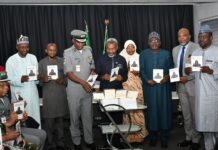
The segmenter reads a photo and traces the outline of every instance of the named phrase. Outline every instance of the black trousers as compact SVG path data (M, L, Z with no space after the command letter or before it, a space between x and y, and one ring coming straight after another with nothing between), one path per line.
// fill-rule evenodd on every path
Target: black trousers
M63 146L64 144L64 121L63 117L59 117L57 118L44 118L44 127L47 134L47 139L49 147L50 146Z

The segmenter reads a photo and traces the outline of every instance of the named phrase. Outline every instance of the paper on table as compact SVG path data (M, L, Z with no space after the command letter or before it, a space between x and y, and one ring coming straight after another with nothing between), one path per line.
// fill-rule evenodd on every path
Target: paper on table
M153 80L157 82L157 83L161 83L160 82L163 78L163 69L153 69Z
M127 98L134 99L136 99L138 96L138 91L128 91L127 94Z
M106 89L105 88L104 93L105 98L115 98L115 89Z
M118 99L112 98L104 98L101 102L103 106L105 106L111 104L115 104L119 105L119 103ZM120 108L117 106L108 106L104 108L107 110L116 110Z
M201 67L203 63L203 59L202 56L191 56L191 59L192 71L200 71L201 68L199 67Z
M118 75L119 69L119 67L118 67L111 69L110 82L115 80L117 75Z
M121 98L126 98L127 94L127 90L121 89L120 90L116 90L116 96L114 97L118 98L123 99Z
M48 65L47 68L47 75L51 77L51 79L56 80L54 79L58 79L58 66L56 65Z
M93 92L93 99L98 100L106 98L104 97L104 93L102 92L97 93L99 92Z
M27 74L29 77L29 81L37 80L37 71L36 66L27 66L26 70L27 68Z
M121 99L119 100L119 104L125 108L126 109L137 109L137 102L135 98L124 98L126 99Z
M170 82L176 82L180 81L179 70L178 68L172 68L174 69L169 69L170 78Z
M130 67L130 71L139 71L140 70L139 63L139 58L130 58L130 64L129 62Z

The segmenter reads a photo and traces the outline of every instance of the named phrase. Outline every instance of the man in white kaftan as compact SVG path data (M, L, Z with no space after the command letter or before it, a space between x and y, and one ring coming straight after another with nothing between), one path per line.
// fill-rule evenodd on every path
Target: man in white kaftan
M17 40L17 44L16 49L17 47L18 52L10 57L8 59L6 63L6 69L10 83L12 102L16 100L15 94L19 92L20 95L27 103L25 110L28 114L28 115L32 117L40 124L40 114L39 101L39 97L37 88L36 83L37 85L37 81L29 81L29 78L27 72L27 67L31 66L35 66L38 71L38 63L36 57L32 54L28 54L29 48L29 41L28 37L20 35L22 36Z
M203 65L200 72L193 72L195 76L195 82L196 100L195 111L196 119L195 124L196 122L196 130L203 133L204 137L205 145L205 149L208 150L214 150L215 148L216 139L218 135L218 47L212 45L212 32L209 26L205 25L200 28L199 36L198 37L198 41L201 48L193 52L192 56L202 56L203 61Z

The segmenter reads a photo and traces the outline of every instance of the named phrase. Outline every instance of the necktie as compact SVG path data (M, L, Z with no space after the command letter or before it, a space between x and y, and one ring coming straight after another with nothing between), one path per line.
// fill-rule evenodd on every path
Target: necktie
M179 71L180 77L183 76L183 64L184 56L185 46L182 47L182 51L180 57Z

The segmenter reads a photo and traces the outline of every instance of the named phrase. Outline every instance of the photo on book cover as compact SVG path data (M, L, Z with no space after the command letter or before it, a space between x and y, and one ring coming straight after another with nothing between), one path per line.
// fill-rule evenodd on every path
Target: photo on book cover
M201 67L203 63L203 59L202 56L191 56L191 59L192 71L200 71Z
M170 78L170 82L179 82L180 81L179 70L178 68L172 68L174 69L169 69Z
M47 75L51 77L51 79L55 80L58 79L58 66L56 65L48 65L47 68Z
M130 71L139 71L140 70L139 65L139 58L131 58L129 62L130 67Z
M157 83L161 83L160 82L163 78L163 69L153 69L153 80L157 82Z
M37 80L37 71L36 66L27 66L27 74L29 77L29 81L36 80Z

